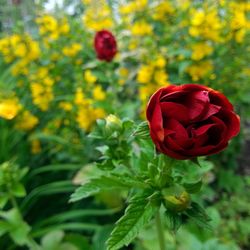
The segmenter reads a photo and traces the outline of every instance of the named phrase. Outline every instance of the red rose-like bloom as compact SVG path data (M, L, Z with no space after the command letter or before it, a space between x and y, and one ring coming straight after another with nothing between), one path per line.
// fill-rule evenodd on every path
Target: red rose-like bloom
M96 33L94 43L95 48L98 59L108 61L108 62L111 61L117 52L117 46L115 38L112 34L112 33L106 30L103 30Z
M234 113L232 104L228 100L223 94L210 88L196 84L187 84L179 86L173 85L161 88L155 92L149 101L146 114L150 129L150 134L153 141L159 151L171 157L178 159L189 159L198 156L214 154L226 148L230 139L238 134L240 129L240 118Z

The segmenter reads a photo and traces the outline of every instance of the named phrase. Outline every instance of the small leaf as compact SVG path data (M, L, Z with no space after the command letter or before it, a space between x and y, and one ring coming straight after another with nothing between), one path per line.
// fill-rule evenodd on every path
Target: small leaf
M116 250L121 248L122 246L127 245L137 236L139 232L150 220L154 214L157 208L150 203L147 198L151 194L147 192L141 195L135 196L131 201L125 212L124 216L120 218L116 225L115 229L113 230L109 239L107 242L107 250Z
M201 167L201 164L199 162L197 157L193 158L189 160L191 161L200 167Z
M200 191L202 185L202 181L200 179L200 181L193 183L184 183L183 185L187 192L193 194L191 193L196 193Z
M182 219L181 214L180 214L167 210L166 213L166 221L169 228L169 229L174 231L175 233L178 230L182 223Z
M14 196L19 197L24 197L26 195L26 191L24 187L21 183L15 183L12 187L12 194L13 192Z
M135 136L137 136L141 138L142 139L146 139L150 137L149 130L148 122L147 121L143 121L145 122L140 123L135 130L133 134Z
M8 196L6 195L2 195L1 193L2 196L0 198L0 209L4 208L4 207L8 201Z
M70 202L74 202L87 197L95 194L101 191L113 189L118 188L125 189L130 187L134 187L138 186L145 187L143 183L138 181L127 175L128 176L109 175L111 176L99 176L101 177L91 179L91 180L82 186L76 189L76 190L71 196Z
M24 221L18 211L19 210L13 209L10 210L6 212L2 212L1 214L1 218L2 216L8 224L9 226L9 232L10 236L14 242L18 245L24 245L28 240L28 233L29 233L31 229L29 225Z

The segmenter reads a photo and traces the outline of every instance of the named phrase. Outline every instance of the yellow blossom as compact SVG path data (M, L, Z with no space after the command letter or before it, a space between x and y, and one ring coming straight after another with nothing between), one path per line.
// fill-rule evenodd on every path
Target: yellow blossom
M165 21L168 16L173 14L174 13L174 9L172 5L169 1L164 1L162 2L161 2L157 5L156 6L154 9L153 17L156 21L157 20Z
M84 26L91 30L98 31L102 29L108 29L112 28L113 24L113 21L111 17L112 15L111 9L105 0L101 0L97 1L91 1L87 8L86 9L83 16L83 20Z
M131 27L132 36L133 35L138 36L142 36L152 34L152 26L146 22L144 21L136 21Z
M37 139L35 139L31 141L31 152L32 154L36 154L40 153L42 149L41 148L41 144L39 140Z
M18 101L17 98L13 98L11 99L4 99L0 100L0 117L4 118L5 119L10 120L16 117L18 113L21 108L21 106Z
M148 65L142 65L139 70L137 76L137 81L140 83L146 84L146 83L150 82L153 72L153 70L152 66Z
M190 66L186 69L187 73L191 76L193 81L197 81L201 79L207 75L213 68L213 66L211 62L209 61L204 61L197 64L195 64Z
M64 101L59 103L59 107L65 111L71 111L73 107L71 103L69 102Z
M77 43L73 43L73 44L69 46L65 46L62 50L62 51L65 56L72 57L76 56L78 53L82 48L81 44Z
M159 55L154 62L154 64L156 67L163 68L166 66L166 59L161 55Z
M37 117L33 115L30 111L26 110L21 113L20 117L18 117L17 122L15 126L18 129L26 131L33 129L38 123L39 121Z
M87 83L92 84L96 82L97 80L96 76L93 74L92 74L91 70L86 70L84 73L84 77Z
M154 79L156 83L160 86L166 86L168 84L167 79L168 81L168 76L166 72L163 70L158 70L154 72Z
M106 95L106 93L102 90L101 86L98 85L94 87L93 92L93 98L98 101L101 101L105 99Z
M192 46L192 53L191 58L194 60L200 60L204 58L205 56L210 55L213 51L213 49L209 44L205 43L197 43Z

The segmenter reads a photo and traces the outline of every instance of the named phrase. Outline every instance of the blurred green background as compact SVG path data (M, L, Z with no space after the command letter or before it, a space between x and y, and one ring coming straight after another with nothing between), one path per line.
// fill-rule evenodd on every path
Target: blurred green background
M197 198L206 208L212 220L213 231L198 228L195 224L188 223L177 232L176 238L166 230L168 249L193 250L225 250L250 249L250 227L249 168L250 68L249 17L250 5L249 1L213 0L198 1L180 0L136 0L132 1L120 0L70 0L53 1L31 0L0 0L0 249L89 250L104 250L106 241L116 220L123 213L126 202L124 194L116 192L102 193L77 203L68 203L69 196L79 184L87 180L99 155L95 148L99 143L87 135L96 128L96 120L114 114L122 119L127 117L137 122L145 119L145 109L148 98L158 88L169 84L200 83L223 92L233 104L237 113L241 116L241 132L222 153L207 158L204 176L205 184ZM96 32L103 29L111 30L116 38L119 52L111 63L96 60L93 41ZM154 225L149 225L129 247L123 249L148 250L158 250Z

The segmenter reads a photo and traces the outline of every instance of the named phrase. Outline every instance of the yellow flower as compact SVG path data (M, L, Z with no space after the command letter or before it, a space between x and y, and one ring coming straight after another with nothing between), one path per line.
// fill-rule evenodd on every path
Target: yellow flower
M54 99L53 91L51 87L52 86L45 86L40 83L34 82L30 85L33 103L43 111L44 111L48 110L50 102Z
M92 84L96 82L97 80L96 76L93 74L92 74L91 70L86 70L84 73L84 77L87 83Z
M166 66L166 59L161 55L159 55L154 62L154 64L156 67L163 68Z
M158 20L165 21L168 16L173 14L174 13L174 9L172 5L169 1L165 1L160 3L154 8L153 18L156 20Z
M203 10L201 9L198 10L193 12L193 15L191 21L191 25L196 26L200 26L205 20L205 14Z
M213 67L212 63L209 61L204 61L194 65L189 66L186 70L189 75L191 76L193 81L197 81L201 79L207 75L211 70L212 72Z
M220 33L222 29L224 24L220 21L217 9L210 9L208 10L205 5L204 9L191 9L190 12L190 22L189 33L191 36L204 38L210 40L218 42L222 41L221 35Z
M132 35L138 36L142 36L152 34L152 26L144 21L138 21L134 23L131 28Z
M81 44L77 43L73 43L73 44L69 46L65 46L62 50L62 51L65 56L72 57L76 56L78 53L82 48Z
M97 1L91 1L91 2L88 6L85 11L82 19L85 27L86 27L91 30L98 31L102 29L108 29L112 28L113 24L113 21L111 17L112 16L112 12L109 6L105 0L101 0Z
M166 72L163 70L158 70L154 72L154 79L156 83L160 86L166 86L168 84L167 79L168 81L168 76Z
M65 102L60 102L59 105L59 107L65 111L71 111L73 107L71 103L69 102L63 101Z
M26 131L33 129L38 123L39 121L37 117L33 115L30 111L26 110L22 112L20 118L19 116L16 125L14 126L18 129Z
M37 154L41 152L41 144L39 140L37 139L35 139L31 141L31 153L33 154Z
M126 4L124 4L122 5L119 10L121 14L125 15L135 12L143 11L147 6L148 2L148 0L135 0L130 2Z
M24 43L21 43L17 45L15 49L14 54L18 57L24 57L26 55L27 51L27 49Z
M106 93L102 90L101 86L97 85L99 86L95 86L93 90L93 98L98 101L101 101L105 99L106 95Z
M6 99L0 100L0 117L4 118L5 119L10 120L16 117L21 108L21 106L16 98L12 98L14 99Z
M142 65L139 70L137 76L137 81L140 83L144 84L149 83L152 77L153 71L153 67L150 65Z
M200 60L204 58L205 56L210 55L213 51L213 49L209 44L205 43L197 43L192 46L192 53L191 58L194 60Z

